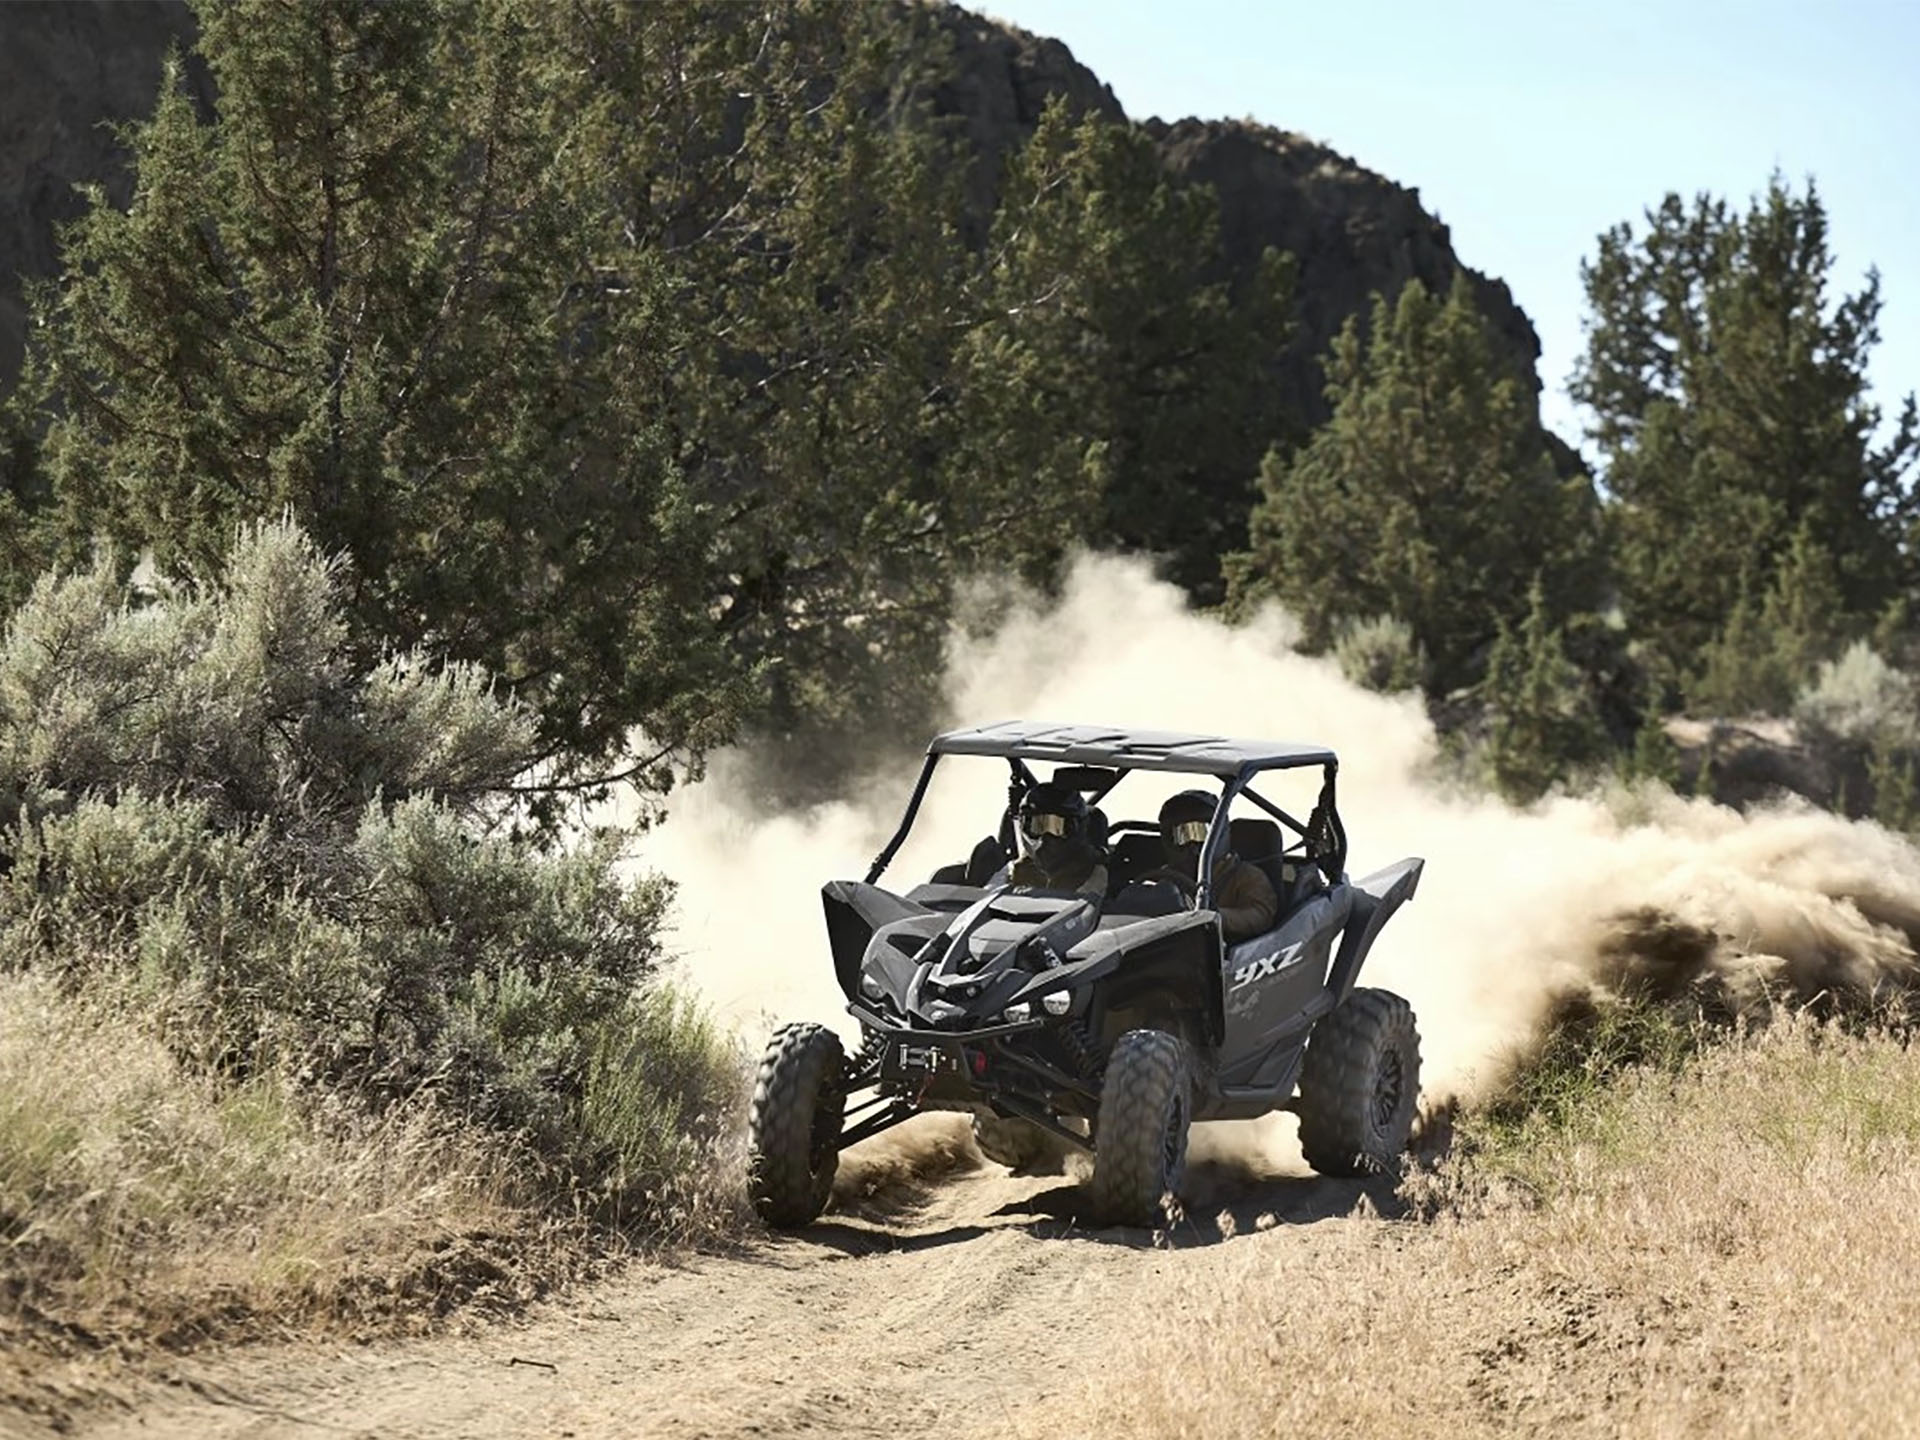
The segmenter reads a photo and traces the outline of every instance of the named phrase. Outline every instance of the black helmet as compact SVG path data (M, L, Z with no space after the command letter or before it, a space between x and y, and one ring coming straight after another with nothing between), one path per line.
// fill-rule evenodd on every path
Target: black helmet
M1070 787L1043 782L1028 789L1021 801L1018 814L1020 835L1023 848L1028 848L1047 838L1077 839L1085 834L1088 826L1089 808L1083 795Z
M1092 851L1089 834L1089 807L1081 792L1066 786L1044 783L1031 787L1022 798L1018 813L1018 839L1020 850L1049 875L1064 873L1087 860Z
M1158 819L1162 838L1165 844L1177 850L1190 845L1196 847L1203 842L1217 810L1217 802L1214 796L1203 790L1185 790L1171 797L1161 806Z

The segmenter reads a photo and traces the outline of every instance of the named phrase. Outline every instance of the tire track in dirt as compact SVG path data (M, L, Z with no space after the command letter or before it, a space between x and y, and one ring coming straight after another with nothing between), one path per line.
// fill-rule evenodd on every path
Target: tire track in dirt
M1166 1232L1087 1228L1077 1216L1082 1192L1065 1176L1012 1176L992 1165L859 1213L830 1215L799 1236L761 1241L737 1256L697 1256L677 1266L644 1265L520 1320L469 1335L357 1347L278 1347L178 1362L168 1373L116 1397L126 1407L80 1415L71 1433L106 1440L262 1440L285 1435L401 1440L656 1436L668 1440L817 1435L889 1437L935 1424L973 1434L1018 1434L1027 1408L1087 1378L1088 1355L1100 1355L1154 1312L1163 1282L1178 1272L1232 1274L1266 1246L1319 1245L1347 1227L1311 1224L1350 1213L1367 1192L1378 1206L1392 1203L1384 1187L1201 1163L1193 1171L1190 1216Z

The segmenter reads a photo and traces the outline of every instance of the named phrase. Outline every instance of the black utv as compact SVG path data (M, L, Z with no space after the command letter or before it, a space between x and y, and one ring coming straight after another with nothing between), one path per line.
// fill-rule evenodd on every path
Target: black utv
M1392 1168L1408 1143L1419 1088L1418 1038L1411 1006L1395 994L1354 984L1384 922L1414 894L1425 862L1415 857L1351 882L1331 751L1306 745L1017 721L937 736L897 831L862 881L831 881L822 892L833 963L864 1041L851 1055L830 1028L791 1023L773 1035L759 1069L750 1113L750 1191L759 1214L775 1227L804 1226L825 1208L841 1150L925 1110L970 1111L987 1158L1019 1166L1049 1146L1092 1150L1091 1206L1104 1223L1155 1224L1180 1188L1191 1120L1252 1118L1283 1107L1297 1112L1303 1156L1320 1173L1353 1176ZM1008 765L1008 802L998 827L968 858L899 895L877 884L911 829L936 767L945 756L996 756ZM1008 884L1022 798L1042 783L1083 793L1107 879L1104 891L1067 893ZM1155 884L1168 858L1155 820L1108 820L1104 802L1137 771L1197 776L1219 789L1191 887ZM1270 930L1228 944L1214 905L1215 860L1226 851L1264 871L1280 902ZM1258 789L1311 780L1318 770L1317 796L1304 823Z

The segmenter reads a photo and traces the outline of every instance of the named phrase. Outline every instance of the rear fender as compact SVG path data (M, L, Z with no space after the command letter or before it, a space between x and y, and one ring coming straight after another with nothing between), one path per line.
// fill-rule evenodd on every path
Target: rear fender
M1354 986L1361 967L1384 924L1400 906L1414 898L1424 866L1424 859L1416 857L1403 860L1352 883L1353 900L1341 943L1328 974L1328 988L1336 1003L1344 999Z

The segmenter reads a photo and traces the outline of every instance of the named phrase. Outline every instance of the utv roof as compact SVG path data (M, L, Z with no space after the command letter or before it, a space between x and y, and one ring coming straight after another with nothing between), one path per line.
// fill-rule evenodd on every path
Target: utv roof
M1011 721L942 733L930 745L929 754L964 754L1226 776L1254 770L1330 765L1337 763L1333 750L1313 745L1099 726L1020 721Z

